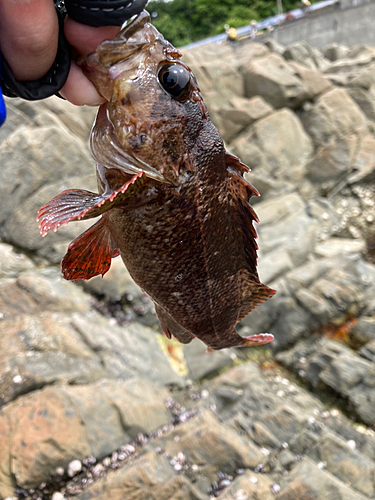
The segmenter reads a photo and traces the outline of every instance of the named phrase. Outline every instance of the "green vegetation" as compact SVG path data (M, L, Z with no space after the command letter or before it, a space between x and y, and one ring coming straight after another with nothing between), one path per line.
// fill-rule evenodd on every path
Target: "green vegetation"
M153 23L162 34L173 44L177 47L224 32L224 24L237 28L249 24L251 20L259 20L277 14L277 0L175 0L168 2L161 0L151 0L146 7L151 14ZM301 0L283 0L283 10L287 11L301 6Z

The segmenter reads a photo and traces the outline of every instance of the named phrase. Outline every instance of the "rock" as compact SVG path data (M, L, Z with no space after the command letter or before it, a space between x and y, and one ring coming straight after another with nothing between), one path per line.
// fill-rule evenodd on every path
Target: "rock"
M293 61L313 70L316 70L316 66L313 60L312 55L312 50L306 42L302 41L300 42L296 42L286 47L286 48L283 54L284 58L289 61Z
M221 127L221 118L218 111L223 107L223 103L227 103L231 97L243 96L243 87L242 78L232 78L238 71L238 62L233 58L232 50L228 45L207 45L201 50L192 49L184 51L183 59L191 68L199 84L205 103L210 110L210 116L213 122L217 126ZM222 64L217 64L216 59L220 53L222 60Z
M327 470L343 481L347 483L354 489L371 498L374 496L374 484L373 480L374 476L375 466L374 462L362 454L351 448L347 442L331 433L326 433L319 443L312 448L308 453L316 462L325 462Z
M165 402L169 395L168 391L155 387L151 383L135 378L124 382L106 380L87 386L66 387L64 394L71 399L72 405L76 408L80 415L88 437L91 453L96 458L101 459L115 450L137 438L138 434L147 434L169 423L170 416L165 406Z
M320 50L316 48L312 48L312 58L318 70L323 73L328 71L331 64L331 62L327 59L324 56Z
M12 99L5 98L6 105L7 109L7 115L6 120L1 127L0 132L0 144L5 141L7 137L13 133L16 129L22 126L33 127L33 121L24 113L18 109L14 105L14 100Z
M317 256L330 258L344 254L357 253L362 253L365 249L365 242L362 240L356 239L334 238L330 238L319 244L315 248L315 253Z
M344 178L352 170L355 159L358 154L358 150L360 142L359 137L353 134L338 139L327 145L318 148L314 157L307 165L307 175L310 180L325 189L326 192L336 186L338 181Z
M26 272L34 269L34 265L30 259L24 254L16 251L16 249L12 246L4 243L0 243L0 278L15 278L18 274Z
M0 153L2 158L1 181L0 193L3 201L0 213L0 220L2 224L0 236L19 247L34 250L45 249L42 253L56 262L60 259L66 249L67 244L86 228L87 224L66 229L43 240L40 235L36 221L36 217L38 208L62 190L71 187L77 187L95 190L95 178L93 164L86 144L78 137L72 134L58 120L51 125L27 126L27 119L25 124L19 127L0 144ZM90 171L90 179L85 177ZM64 250L60 247L64 241Z
M351 343L354 343L358 348L358 346L362 347L365 344L375 339L375 318L371 317L362 316L358 320L356 324L351 328L349 335L350 335Z
M360 88L372 91L375 84L375 64L371 64L353 77L352 77L348 83L348 88Z
M107 476L95 482L89 490L76 496L77 500L107 500L109 497L112 500L120 500L130 497L135 500L143 500L151 496L157 500L173 500L179 498L173 496L179 488L186 493L188 500L201 500L198 492L196 496L189 494L189 486L195 492L195 488L182 478L179 485L173 482L174 478L173 469L165 457L159 456L155 453L148 453L142 457L136 463L113 472ZM162 489L164 488L165 496L162 496ZM170 487L174 483L174 488Z
M311 98L314 98L319 95L329 90L332 86L329 80L325 77L319 72L314 69L309 69L299 63L291 61L289 64L295 72L307 86Z
M237 357L233 349L227 349L206 354L206 347L203 343L194 341L189 344L184 345L183 348L184 355L189 371L188 377L193 380L198 380L205 377L213 375L225 366L230 366Z
M290 471L296 462L296 458L294 454L290 451L286 449L281 452L279 456L279 460L280 464L283 468Z
M217 497L221 500L250 500L254 499L273 500L274 496L271 491L272 481L263 475L253 473L248 471L244 474L236 478L233 482L223 493Z
M337 60L345 57L349 51L348 47L343 45L339 45L336 43L332 43L334 44L328 45L324 51L324 57L329 60L333 62Z
M314 248L314 233L317 230L315 221L306 214L305 210L302 210L282 219L278 221L274 224L270 224L264 227L260 225L259 235L262 251L265 253L282 248L290 252L290 256L298 257L298 266L307 260L307 253ZM274 232L282 226L285 232ZM304 241L301 235L306 235L307 237Z
M355 491L329 473L321 469L309 459L304 459L293 469L291 473L282 480L281 485L281 490L278 496L279 500L289 500L302 499L311 500L318 498L321 500L331 500L333 494L337 499L344 500L365 500L367 497Z
M256 208L257 214L261 222L262 226L276 224L299 212L305 211L305 203L297 193L288 193L279 197L277 201L273 200L271 201L262 201L258 203Z
M309 92L307 87L295 74L284 58L276 54L272 53L264 57L248 61L246 65L243 65L242 70L244 81L245 97L252 97L258 95L262 97L275 108L280 108L287 107L294 108L298 107L309 98Z
M373 418L371 414L374 410L375 399L371 395L371 388L374 382L375 373L374 368L369 362L361 358L347 347L332 340L321 338L315 336L306 341L300 341L297 346L288 351L277 354L277 359L293 369L303 378L315 386L323 385L327 386L348 399L362 420L372 426Z
M268 38L270 39L267 39L263 42L264 44L270 51L280 55L284 55L283 54L285 50L285 46L277 42L272 38Z
M251 128L240 135L232 142L232 151L244 161L249 167L262 169L281 180L297 181L302 179L303 175L305 162L308 160L313 148L310 138L306 134L298 118L289 109L283 109L255 122Z
M369 134L365 134L361 139L358 145L358 151L352 165L352 172L348 179L348 183L352 184L359 182L367 183L374 178L375 166L374 162L375 154L375 139ZM364 207L366 211L373 205L371 203L366 202ZM366 193L362 191L362 198L367 199ZM374 186L367 186L370 188Z
M8 454L8 467L19 485L25 487L35 487L52 475L57 466L62 464L67 466L72 460L82 459L90 454L90 450L86 433L79 416L68 400L64 397L58 388L48 387L40 391L24 396L2 408L1 415L6 416L10 420L12 427L10 435L10 455ZM8 452L3 447L0 451L1 458L0 462L4 463L4 453Z
M238 435L233 431L220 424L208 410L186 423L183 429L178 428L172 433L171 437L166 444L165 449L171 456L177 456L178 453L183 453L187 460L193 464L209 464L216 467L223 472L228 473L232 473L239 468L249 467L254 468L265 459L258 447L248 439L239 439ZM179 440L174 439L175 435L179 437Z
M260 260L258 267L258 271L261 281L266 284L274 282L277 279L293 268L293 262L287 251L274 250L268 253Z
M244 97L239 97L235 96L230 99L228 104L217 111L222 119L221 126L221 132L224 140L229 142L240 132L248 127L257 120L270 114L273 109L262 97L258 96L249 99Z
M375 340L372 340L360 349L360 352L361 356L373 362L375 361Z
M67 474L69 477L73 477L77 474L82 470L82 463L78 460L74 460L68 464L68 467Z
M135 283L120 258L112 259L111 267L104 277L100 276L97 276L87 281L83 282L84 289L96 295L103 296L105 300L113 302L120 301L124 295L128 296L130 301L137 299L144 295L141 289Z
M75 315L72 322L74 327L79 333L90 348L99 353L102 365L106 372L108 378L120 379L125 380L132 377L137 373L142 378L152 381L159 385L171 385L184 386L186 381L176 372L161 348L156 335L154 331L138 323L133 323L125 327L118 326L115 321L109 321L98 314L92 313L88 315Z
M66 500L64 495L63 494L59 492L55 492L52 496L52 499L50 500Z
M375 120L375 91L368 91L362 88L358 88L356 87L352 88L348 87L347 91L351 97L358 105L362 110L367 117L371 120Z
M358 45L349 49L345 56L335 61L327 68L326 72L334 74L341 73L345 73L353 75L365 67L373 62L375 57L375 52L373 47L365 46L358 46Z
M334 88L319 97L314 105L309 109L304 111L301 115L301 119L304 126L311 137L316 147L323 146L327 146L338 139L352 133L362 133L366 131L367 123L366 117L356 104L343 89Z
M9 417L0 411L0 495L4 498L13 495L16 484L15 478L13 477L10 469L11 453L12 440L11 439L11 423Z

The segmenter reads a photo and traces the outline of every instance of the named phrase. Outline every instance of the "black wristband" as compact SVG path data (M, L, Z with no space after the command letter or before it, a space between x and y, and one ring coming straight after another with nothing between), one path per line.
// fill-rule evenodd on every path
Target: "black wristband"
M6 60L2 56L1 65L1 80L0 84L4 95L11 97L20 97L26 100L40 100L51 96L57 93L63 86L68 76L70 67L71 55L71 48L65 39L63 30L64 14L57 9L59 24L59 30L58 49L55 61L49 71L41 79L34 81L26 81L20 82L16 80Z
M124 21L141 12L146 5L148 0L65 0L65 4L69 17L80 23L95 27L110 25L122 25Z

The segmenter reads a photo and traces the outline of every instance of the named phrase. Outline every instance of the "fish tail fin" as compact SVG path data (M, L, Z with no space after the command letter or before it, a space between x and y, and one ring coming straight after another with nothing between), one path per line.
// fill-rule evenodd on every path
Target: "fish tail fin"
M118 254L114 244L109 230L107 226L105 218L102 217L100 220L79 236L69 245L68 250L61 263L62 272L65 279L73 281L87 280L97 275L103 275L110 269L112 257Z
M232 347L247 347L258 346L266 344L274 340L274 335L267 333L258 334L247 337L241 337L234 328L226 335L227 339L227 343L224 347L220 341L217 346L213 343L207 346L206 353L210 353L223 348Z
M52 229L55 231L61 226L75 220L83 220L99 216L114 207L129 200L134 193L134 188L131 189L132 185L141 177L145 177L143 171L133 176L118 189L110 193L105 193L101 195L86 190L74 189L64 191L38 210L38 218L40 231L43 237ZM137 190L141 186L137 186Z
M247 337L243 337L241 343L237 346L240 347L246 347L263 345L268 343L274 340L274 336L272 334L266 333L262 333L260 334L254 335Z

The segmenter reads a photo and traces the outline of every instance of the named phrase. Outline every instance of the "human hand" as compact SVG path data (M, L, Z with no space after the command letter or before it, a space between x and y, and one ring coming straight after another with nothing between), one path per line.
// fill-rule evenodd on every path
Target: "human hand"
M76 2L65 0L67 7L72 8L72 17L76 16L80 23L66 16L64 24L64 31L67 41L73 48L69 74L62 88L60 89L68 70L68 55L60 66L56 66L56 55L58 50L59 32L59 20L52 0L0 0L0 52L10 68L13 86L8 87L10 91L7 95L13 96L17 95L30 100L46 98L58 91L66 99L76 105L100 105L103 99L75 62L75 57L93 52L103 40L113 38L118 32L123 21L142 10L148 0L111 0L105 7L98 8L94 0L80 0ZM64 75L56 76L55 69L60 71L62 67L67 68ZM55 81L53 90L49 82L51 74ZM60 18L60 29L62 29L62 18ZM43 88L37 84L42 81ZM57 76L62 81L59 85Z
M98 94L93 84L84 75L81 69L75 62L75 57L89 54L94 51L100 43L104 40L113 38L120 30L120 26L113 26L93 27L84 25L73 20L68 17L65 21L64 28L64 33L69 44L73 47L73 51L71 65L67 81L59 92L65 99L76 105L83 105L83 104L95 106L103 103L104 99Z

